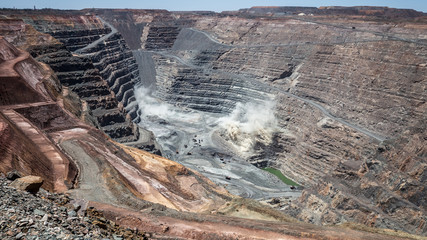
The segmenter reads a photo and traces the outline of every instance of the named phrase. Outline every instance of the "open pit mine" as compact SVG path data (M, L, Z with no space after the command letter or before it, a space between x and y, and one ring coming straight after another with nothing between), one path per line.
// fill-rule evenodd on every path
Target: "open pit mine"
M74 239L270 239L427 239L427 14L413 10L378 7L254 7L230 12L172 12L164 10L100 9L66 10L0 9L0 239Z

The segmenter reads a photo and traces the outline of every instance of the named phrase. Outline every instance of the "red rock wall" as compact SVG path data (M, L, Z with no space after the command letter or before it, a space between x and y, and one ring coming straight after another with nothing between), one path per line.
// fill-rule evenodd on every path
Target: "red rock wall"
M66 166L66 175L62 177L63 184L58 183L58 177L61 178L61 176L55 173L55 167L51 160L45 156L30 138L3 117L0 115L0 172L6 173L13 170L16 170L24 175L33 175L40 176L44 179L43 188L50 191L66 190L62 187L64 183L68 187L72 187L77 173L77 167L70 161Z

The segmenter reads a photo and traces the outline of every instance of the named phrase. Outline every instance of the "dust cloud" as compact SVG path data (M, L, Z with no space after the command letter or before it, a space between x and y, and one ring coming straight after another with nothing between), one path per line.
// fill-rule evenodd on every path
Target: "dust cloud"
M225 117L218 119L218 125L221 137L225 140L230 143L243 155L250 155L254 152L254 148L257 143L261 143L264 145L268 145L272 142L274 133L279 130L278 123L274 113L276 105L274 101L264 101L255 103L251 102L246 104L238 103L232 113Z
M152 120L159 119L167 121L187 121L191 120L193 121L199 118L199 117L187 110L186 111L170 104L160 100L153 96L153 90L142 86L138 86L134 88L135 93L135 97L139 107L141 114L141 118L148 118Z
M275 115L275 110L276 104L274 100L243 103L237 103L233 111L229 114L220 116L200 111L185 109L162 101L153 96L151 89L140 86L135 88L135 94L139 107L141 115L141 120L146 127L154 132L157 137L163 136L173 136L172 132L181 132L180 141L172 144L181 145L189 145L186 141L191 140L191 136L197 135L205 140L210 139L213 135L220 138L223 144L217 145L217 141L212 141L213 147L221 148L225 147L241 157L246 158L250 157L257 153L256 146L260 144L266 146L272 143L274 134L279 131L278 122ZM161 145L165 144L166 139L159 140ZM167 144L171 145L172 141Z

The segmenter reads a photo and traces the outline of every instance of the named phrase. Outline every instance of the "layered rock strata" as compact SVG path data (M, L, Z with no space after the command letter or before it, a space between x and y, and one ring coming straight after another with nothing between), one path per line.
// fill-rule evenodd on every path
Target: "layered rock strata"
M405 12L408 19L398 18L390 21L386 19L395 10L385 9L349 9L358 13L346 17L346 10L334 8L328 14L339 14L335 17L315 16L295 16L285 17L264 15L260 18L242 17L237 14L208 16L195 15L189 18L194 20L183 27L176 39L174 30L170 30L171 35L163 34L165 40L174 39L174 45L165 52L165 46L160 46L149 54L153 56L155 68L157 89L162 100L170 99L201 111L228 112L238 101L246 101L253 96L234 98L232 88L216 91L222 87L205 88L205 78L214 83L224 76L240 79L246 84L256 83L257 89L275 95L277 104L276 113L281 131L276 133L272 144L266 147L264 154L247 160L259 166L274 166L309 189L298 204L304 208L295 214L306 221L321 223L355 221L370 225L398 229L425 234L424 216L426 207L421 202L415 204L409 202L401 195L394 198L400 207L395 214L396 205L384 203L395 193L385 184L386 178L358 174L362 185L379 183L376 192L366 200L357 200L364 190L352 192L354 175L351 171L357 170L377 157L377 147L380 142L401 136L410 126L417 125L426 110L425 53L425 17L413 11ZM319 197L322 187L330 183L338 188L343 197L334 201ZM220 106L231 106L224 109L217 109L216 98L224 99ZM385 161L383 169L394 169L393 163ZM139 13L129 12L130 18L135 23ZM146 46L148 39L136 36L141 42L141 46ZM383 15L373 16L365 11L372 10ZM399 218L398 212L406 212L404 219ZM423 191L417 183L414 192ZM425 159L421 158L419 167L425 165ZM317 212L317 206L322 209L318 215L309 213ZM324 204L316 204L318 197ZM198 101L198 95L207 97ZM372 16L360 18L359 14ZM178 18L183 15L170 13ZM199 103L210 106L201 108ZM413 153L420 151L412 148ZM419 137L420 142L426 141Z
M419 19L394 19L390 22L384 17L345 16L338 8L339 15L332 18L321 16L306 16L247 18L233 14L188 14L163 11L104 11L107 19L126 34L125 40L133 41L132 47L156 50L143 53L152 55L159 98L207 112L228 113L239 102L276 96L276 113L280 130L275 135L272 144L262 147L264 153L247 159L259 166L274 166L306 187L303 197L285 210L302 220L319 224L334 224L351 221L371 226L391 228L425 235L425 188L425 130L426 91L425 19L412 12L406 13ZM185 186L199 180L208 189L199 175L186 174L184 168L149 155L138 159L134 150L112 144L101 133L74 120L56 101L61 87L55 79L43 73L50 71L5 43L0 45L2 54L2 131L5 161L3 172L15 167L26 174L39 174L47 179L46 188L57 191L80 184L80 189L73 191L74 196L89 196L94 201L104 200L111 203L125 203L136 208L143 208L146 204L134 200L136 195L176 209L207 210L212 202L194 202L194 195L187 194ZM128 82L134 82L136 69L128 49L112 27L93 16L85 16L78 12L68 12L66 17L56 14L51 18L28 10L23 18L28 25L14 19L2 20L0 26L9 40L24 48L46 42L51 45L30 50L35 56L57 68L59 78L88 103L92 100L93 113L98 117L94 122L109 123L102 127L111 133L128 134L113 129L130 123L120 104L134 110ZM221 201L226 194L219 190L213 196L202 189L200 196ZM143 178L141 166L161 166ZM357 14L365 12L387 12L383 9L357 9ZM55 36L64 43L64 49L49 34L39 34L35 29ZM122 116L127 124L113 124L116 116ZM120 176L104 183L96 180L106 176ZM136 134L133 129L130 138L113 135L121 141L129 141ZM156 189L160 183L174 193L162 194L165 188ZM101 101L87 97L97 94L104 96ZM166 164L166 175L157 176ZM186 177L172 180L168 174ZM73 165L71 159L81 159L80 163ZM27 94L21 98L16 88ZM44 170L55 173L47 177Z
M354 239L381 239L383 235L336 228L327 229L331 232L325 235L319 227L298 223L277 211L254 202L237 199L230 201L233 197L223 189L216 186L198 173L169 160L134 148L126 147L114 142L100 131L80 121L63 107L65 101L56 90L62 86L51 86L52 83L59 83L48 67L41 65L31 58L29 54L15 48L0 37L0 80L3 84L12 78L26 87L13 89L25 94L31 91L40 98L30 99L18 104L13 95L5 93L7 101L2 101L0 108L0 139L1 173L15 169L24 175L31 174L40 176L44 179L43 188L60 192L66 191L77 200L75 210L95 206L108 218L117 223L108 222L104 217L93 222L104 229L108 228L107 223L119 232L116 223L122 226L149 232L147 236L192 239L207 239L212 237L250 239L254 236L261 238L292 238L310 235L314 239L343 236L351 233ZM34 214L27 212L25 220L20 220L16 226L33 225L35 220L44 215L44 223L54 219L56 223L65 221L61 217L65 212L64 208L60 208L34 196L28 197L21 193L14 193L2 180L0 189L3 201L0 207L4 212L4 203L11 202L7 207L7 216L15 215L13 219L21 218L25 209L13 204L29 200L30 207L34 206L41 209L31 209ZM218 212L222 215L243 216L249 215L259 220L245 220L220 216L181 212L182 210L207 213ZM0 236L9 236L24 237L26 233L9 229L5 234L2 226ZM76 211L67 211L67 223L78 219ZM43 209L55 206L51 216L44 214ZM289 221L289 224L279 222L271 229L271 221ZM49 200L57 197L46 195ZM176 226L186 226L184 230ZM143 210L136 214L135 209ZM15 223L5 219L4 222ZM93 237L100 235L94 232ZM62 231L59 227L54 231ZM261 227L260 221L264 223Z
M299 217L309 222L326 223L333 224L339 222L343 219L357 219L358 222L371 226L394 229L400 229L404 227L407 231L422 235L426 234L425 224L427 220L425 215L426 205L423 195L426 195L426 188L424 183L426 179L426 151L425 127L426 119L424 114L423 119L409 128L403 135L393 140L386 141L378 147L373 157L362 161L362 164L353 165L349 163L343 163L336 167L330 176L324 178L312 189L305 192L297 204L298 208L293 209Z
M64 155L43 133L43 129L53 127L55 121L60 121L63 128L73 124L62 123L62 119L57 116L65 113L55 105L56 96L47 92L52 87L47 79L54 78L48 70L32 59L28 53L15 48L4 39L0 37L0 66L1 72L0 81L9 87L2 87L2 99L0 109L0 120L1 162L0 166L3 173L15 170L27 175L35 175L42 176L45 180L43 187L53 191L64 191L69 187L73 187L77 172L77 168L74 162ZM44 119L40 122L34 114L41 114ZM47 110L52 115L45 115ZM29 119L22 115L28 114ZM10 90L10 86L15 87Z
M110 9L90 9L86 10L91 13L95 13L103 17L108 22L114 26L123 36L129 46L132 50L141 49L153 50L158 49L168 49L172 47L181 29L192 25L194 21L192 12L180 13L174 13L164 10L132 10ZM210 11L207 15L212 15Z
M184 65L177 60L170 56L161 54L153 56L156 66L157 77L156 78L157 96L167 102L190 108L207 112L220 113L230 113L235 107L236 103L240 102L259 101L268 99L266 89L254 82L245 81L238 76L231 74L210 71L200 68Z
M116 99L112 94L109 87L100 75L98 70L94 66L91 60L85 57L74 56L61 45L49 46L35 47L30 50L36 59L49 65L56 73L61 83L79 96L79 98L86 102L91 114L96 120L97 125L105 132L117 141L124 142L134 141L138 139L138 134L137 129L126 115L126 111L121 107Z
M79 52L90 58L94 64L94 67L99 70L100 75L105 79L109 87L114 93L117 100L122 103L124 107L128 110L132 119L135 119L138 106L134 103L135 99L133 91L133 87L139 82L139 76L138 67L133 57L132 53L126 45L120 34L114 33L102 42L93 47L79 50Z
M133 92L133 87L139 80L139 76L137 66L133 57L120 35L107 26L99 19L90 15L85 16L74 13L69 16L57 16L50 18L45 15L36 15L28 14L21 16L24 21L32 25L21 23L15 30L21 29L23 35L18 39L12 39L17 44L27 48L38 60L49 64L56 73L62 84L78 96L83 102L83 111L87 113L85 118L101 129L114 139L120 142L124 142L161 154L150 133L137 127L131 120L137 118L137 106ZM31 40L31 32L23 29L34 28L33 32L41 31L55 37L48 40L49 44L34 43L30 46L26 45L27 39ZM10 36L6 30L2 30L6 36ZM79 55L73 54L69 51L77 51ZM61 46L56 39L62 42ZM37 35L43 36L42 32ZM71 25L71 21L76 21ZM140 138L140 134L145 135Z
M273 46L240 46L223 54L213 50L214 57L205 57L210 51L202 51L203 55L194 57L193 63L199 65L209 64L212 68L224 71L241 72L248 78L254 78L287 91L297 96L295 100L287 96L279 106L280 125L288 130L278 134L276 144L272 146L274 160L267 163L280 168L288 175L308 186L320 179L324 179L326 183L306 191L299 204L301 211L296 216L306 221L320 223L336 223L346 221L357 221L372 226L404 230L425 235L425 206L417 200L417 204L410 203L403 195L396 196L394 188L381 183L388 182L387 177L371 177L367 175L353 178L352 168L358 169L375 159L375 147L369 143L369 137L353 128L341 124L329 116L306 104L308 100L317 102L326 107L332 116L345 119L359 126L363 126L377 135L395 137L401 134L410 126L422 119L426 101L423 63L426 58L423 44L406 41L368 41L360 40L360 43L339 43L331 45L304 43L289 47ZM423 192L422 183L414 183L415 192ZM385 169L393 169L394 163L387 162L381 166ZM385 47L378 59L369 49L377 51ZM394 177L401 179L411 179L404 172ZM408 62L402 65L402 60L396 60L403 55ZM234 56L232 52L246 52L246 54ZM328 188L334 189L323 195L322 191ZM299 55L297 51L299 46L305 46ZM297 100L301 98L306 99L303 104ZM426 162L418 157L422 166ZM265 165L260 160L256 160L257 164ZM333 177L329 177L328 171L333 172ZM372 184L375 190L368 190ZM426 141L422 139L417 140L421 143ZM208 59L217 59L213 63ZM260 52L263 57L256 57ZM276 66L279 61L283 66ZM286 55L289 50L294 53ZM411 149L414 153L420 150Z
M190 170L177 163L137 149L120 145L98 130L85 124L64 109L64 99L58 94L47 90L54 89L46 79L56 78L48 67L41 65L30 57L29 53L16 49L1 37L0 42L1 66L1 82L5 83L12 78L26 88L14 88L22 94L32 91L38 98L20 102L10 100L17 95L4 94L6 101L2 101L0 109L1 172L5 173L15 169L23 175L37 175L44 179L43 188L53 191L62 192L67 191L76 198L141 209L151 206L158 208L147 200L173 209L200 212L208 212L218 208L233 197L224 190L216 186L198 173Z

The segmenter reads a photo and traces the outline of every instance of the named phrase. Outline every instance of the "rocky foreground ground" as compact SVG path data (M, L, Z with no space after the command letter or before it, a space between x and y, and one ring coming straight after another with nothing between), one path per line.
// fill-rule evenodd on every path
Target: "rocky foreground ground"
M9 186L12 181L8 180L4 176L0 176L0 239L25 239L29 240L44 239L112 239L116 240L125 239L148 239L144 233L128 229L120 228L114 223L102 217L101 214L92 208L83 210L79 204L72 204L70 199L67 195L50 193L42 189L38 193L34 194L25 191L21 191Z

